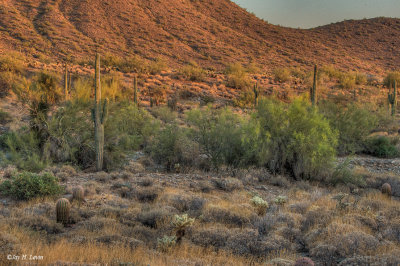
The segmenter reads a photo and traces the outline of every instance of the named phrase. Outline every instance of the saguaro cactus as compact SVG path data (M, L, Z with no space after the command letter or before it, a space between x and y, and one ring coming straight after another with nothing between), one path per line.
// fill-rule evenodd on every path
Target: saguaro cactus
M315 106L317 99L317 73L318 69L316 64L314 67L314 75L313 86L310 91L310 99L313 107L314 106Z
M68 223L69 219L69 215L71 206L69 201L65 198L62 198L58 200L56 204L56 219L58 223L63 223L64 225Z
M69 98L68 87L68 66L66 62L65 66L64 81L64 95L66 102Z
M253 89L254 93L254 106L256 107L258 106L259 92L258 86L258 82L257 80L256 84L255 84Z
M134 103L137 107L138 105L138 95L137 80L137 76L135 76L134 79Z
M389 87L388 100L389 104L391 107L391 113L393 117L396 113L397 103L397 86L396 81L395 79L393 86L393 93L390 93L390 89Z
M100 55L96 53L95 70L95 98L94 107L92 111L92 116L94 124L95 132L95 140L96 162L96 170L100 172L103 168L104 141L104 124L107 116L108 108L108 100L106 99L102 105L101 98L101 90L100 67Z

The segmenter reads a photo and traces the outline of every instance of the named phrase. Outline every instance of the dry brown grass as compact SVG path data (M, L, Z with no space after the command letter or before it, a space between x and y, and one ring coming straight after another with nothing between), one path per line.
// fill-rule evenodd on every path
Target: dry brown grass
M121 178L103 180L96 175L77 172L68 181L71 186L78 183L85 187L102 187L89 193L80 208L73 206L71 224L65 228L56 226L53 199L38 199L27 202L10 202L10 206L0 211L0 230L4 234L1 239L10 248L20 248L22 253L41 255L45 259L39 262L48 264L58 261L83 263L114 264L120 262L132 262L139 265L193 265L197 264L230 265L274 265L278 264L289 265L304 255L305 250L316 263L350 260L362 260L366 258L353 258L354 254L378 260L384 258L396 261L393 255L400 250L399 200L382 196L379 190L362 190L360 196L350 194L342 201L353 203L343 207L333 197L343 192L342 188L324 188L302 183L290 183L290 189L278 186L268 186L267 190L262 189L248 180L257 180L258 172L252 177L250 171L241 180L245 185L232 191L214 188L204 194L192 181L200 178L199 186L203 186L205 181L212 185L220 177L188 174L183 175L140 173ZM181 215L186 213L196 221L185 230L182 242L172 246L164 252L158 248L157 239L176 234L172 222L175 214ZM120 182L131 185L132 193L157 190L158 196L154 201L145 202L136 197L123 198L114 187ZM251 199L256 193L270 204L264 216L258 216L256 209L251 204ZM289 197L284 205L275 204L274 199L280 195ZM146 179L146 187L141 183Z

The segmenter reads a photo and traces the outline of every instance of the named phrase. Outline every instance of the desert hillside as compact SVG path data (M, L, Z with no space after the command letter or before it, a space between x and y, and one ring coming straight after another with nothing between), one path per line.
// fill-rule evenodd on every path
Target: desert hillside
M243 63L256 62L267 68L286 65L334 64L347 70L361 70L365 72L377 73L388 69L392 70L396 68L395 62L399 60L399 53L395 51L399 44L399 19L380 18L357 21L347 21L309 30L293 29L272 25L256 17L229 0L206 1L172 0L151 0L147 1L127 0L108 1L98 0L79 1L73 0L40 1L36 0L28 1L2 0L0 7L0 53L10 50L17 50L38 58L50 58L60 60L67 57L79 59L94 54L95 50L126 56L136 54L148 59L163 58L176 65L194 60L205 66L221 67L228 63L239 61Z

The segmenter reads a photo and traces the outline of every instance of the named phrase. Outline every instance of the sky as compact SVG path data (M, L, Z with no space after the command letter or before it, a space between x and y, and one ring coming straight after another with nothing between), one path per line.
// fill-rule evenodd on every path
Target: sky
M358 19L378 17L382 16L389 17L400 17L400 0L232 0L242 7L255 14L259 17L273 24L297 28L311 28L345 20L346 19Z

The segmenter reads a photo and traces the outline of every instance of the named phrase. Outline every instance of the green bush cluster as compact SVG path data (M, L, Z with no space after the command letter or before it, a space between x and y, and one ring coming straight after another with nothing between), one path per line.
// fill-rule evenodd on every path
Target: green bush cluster
M397 143L389 138L384 136L378 136L369 138L365 141L365 145L364 152L368 154L370 154L377 157L386 158L393 158L398 156L399 155L399 151L396 146Z
M153 142L149 147L149 151L157 162L165 164L171 170L174 164L193 165L199 160L199 154L215 169L222 166L243 167L254 165L264 166L276 173L287 173L292 175L296 178L315 179L322 179L329 175L335 155L335 150L337 142L337 133L331 130L327 120L308 104L306 100L300 99L289 105L282 103L277 100L265 100L261 101L257 110L251 117L237 114L228 108L217 110L208 107L192 110L187 113L186 118L188 127L180 127L174 124L169 124L163 127L155 136Z
M1 160L3 164L12 164L22 170L38 172L45 168L50 163L71 163L86 169L94 164L94 136L93 123L91 119L91 112L92 104L88 102L72 101L65 103L55 111L53 115L46 120L46 138L41 146L42 138L28 127L17 131L0 136L0 146L2 147ZM153 118L144 110L125 102L116 103L112 102L109 109L109 120L105 127L105 140L104 157L106 169L114 169L122 164L130 153L140 149L148 143L151 137L156 132L157 124Z
M19 200L28 200L39 197L51 196L60 194L62 191L62 187L59 186L57 178L50 173L38 174L27 172L22 172L12 177L11 180L7 180L0 184L0 191L3 195L12 197Z
M331 129L328 121L314 108L312 108L306 99L298 99L288 106L276 100L262 100L259 104L257 112L253 120L253 130L256 134L247 138L248 145L259 164L267 166L272 172L279 173L287 172L297 178L312 179L323 179L328 173L324 170L330 170L336 154L337 138L337 132Z
M44 159L43 159L39 149L39 141L35 133L31 131L27 128L23 128L16 132L9 132L0 136L0 145L1 149L0 156L0 160L3 165L14 164L18 169L23 169L28 171L39 172L47 166L48 162Z
M226 67L225 72L226 75L227 73L227 81L226 85L229 87L242 90L247 89L251 87L251 80L249 76L248 75L248 70L239 63L233 63L235 64L230 64Z
M25 57L18 53L9 53L8 55L4 55L0 56L0 98L8 94L10 90L12 90L15 82L21 78L21 74L25 72Z
M182 74L184 78L191 81L200 81L198 82L204 81L204 80L206 76L206 71L195 62L190 62L180 70L181 76Z
M329 120L331 127L339 132L339 142L337 150L340 155L364 152L365 148L366 140L372 131L378 128L382 130L390 128L393 122L393 120L388 113L368 105L364 105L353 103L344 106L328 101L321 101L319 107L320 112Z

